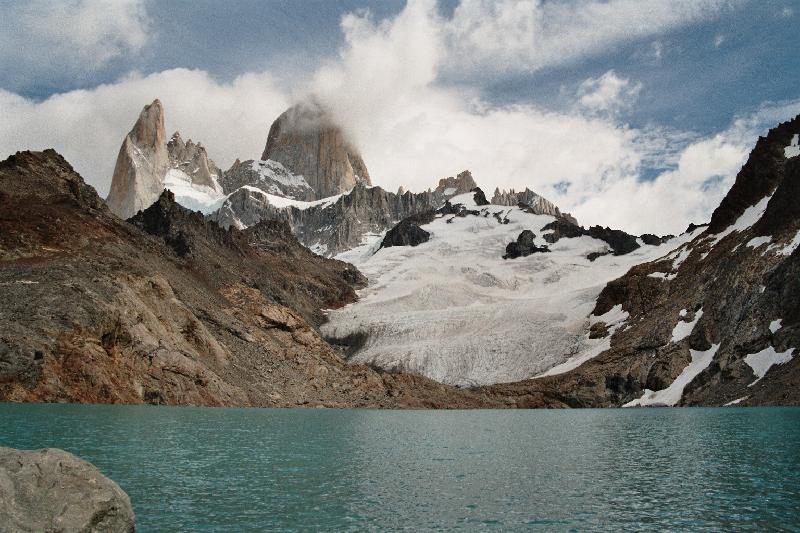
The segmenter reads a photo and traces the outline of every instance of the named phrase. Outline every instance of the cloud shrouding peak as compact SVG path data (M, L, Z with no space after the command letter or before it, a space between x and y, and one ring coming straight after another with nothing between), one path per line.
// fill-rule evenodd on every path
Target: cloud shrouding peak
M758 132L800 110L798 103L764 110L718 134L704 137L654 128L635 129L625 124L617 111L634 105L641 85L610 71L569 88L574 104L558 111L530 104L491 105L483 98L475 83L444 84L458 64L488 62L495 68L535 68L562 59L567 62L591 52L580 33L584 30L606 48L629 39L627 31L649 36L719 12L728 2L669 2L651 2L611 1L576 1L558 5L540 2L502 3L463 2L449 19L442 16L433 1L412 1L395 17L377 21L364 12L346 15L342 20L344 43L335 58L292 87L278 85L274 73L249 73L223 84L201 70L173 69L145 76L134 74L89 90L67 92L37 102L0 90L4 121L0 126L0 157L21 149L57 148L102 195L107 192L119 145L143 106L158 96L165 106L167 127L204 144L217 164L226 169L234 160L260 157L270 123L295 100L311 93L329 108L360 148L375 184L394 191L401 185L415 192L429 188L439 179L469 168L483 189L530 187L588 224L611 225L634 232L679 232L690 222L706 220L731 183ZM668 170L642 180L643 166L653 160L665 162ZM528 42L542 56L513 58L525 48L515 42ZM553 44L537 32L553 32L560 31ZM565 6L580 7L580 13L569 20ZM509 53L493 43L512 43ZM525 41L532 30L538 36Z

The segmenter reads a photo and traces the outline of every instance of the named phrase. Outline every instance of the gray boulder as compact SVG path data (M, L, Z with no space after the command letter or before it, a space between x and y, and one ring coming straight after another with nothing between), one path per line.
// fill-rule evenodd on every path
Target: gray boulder
M91 533L122 532L129 533L134 531L134 513L128 496L115 482L106 477L93 465L65 451L52 448L28 451L0 447L0 532L72 532Z

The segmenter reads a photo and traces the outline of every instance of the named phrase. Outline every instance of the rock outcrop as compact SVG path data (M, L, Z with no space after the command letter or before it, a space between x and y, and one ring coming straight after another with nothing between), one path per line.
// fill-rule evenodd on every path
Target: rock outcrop
M577 220L568 213L561 212L560 209L551 202L543 197L527 188L523 191L517 192L512 189L507 191L496 188L493 196L491 200L491 204L509 206L527 206L535 214L549 215L564 219L573 224L577 225Z
M535 234L529 230L523 230L518 236L516 241L509 243L506 247L505 253L503 256L504 259L514 259L520 257L525 257L538 252L549 252L548 246L538 246L534 244Z
M625 255L641 247L636 237L623 231L600 226L591 226L588 230L563 218L559 219L542 227L541 231L546 232L543 237L548 243L554 243L563 238L576 238L582 236L587 236L604 241L608 244L610 253L614 255ZM641 237L643 243L658 246L670 240L674 236L668 235L660 238L654 235L646 234Z
M256 189L244 187L234 192L210 218L224 227L244 228L263 220L279 220L288 223L293 232L302 243L321 254L330 256L360 245L366 235L383 233L407 217L437 208L442 200L440 195L428 192L415 194L410 192L400 195L385 191L379 187L369 187L358 183L350 193L328 201L311 204L282 206L273 204L266 194Z
M192 183L216 189L219 185L218 180L223 174L213 161L209 158L205 148L199 143L195 143L190 139L185 143L181 137L179 132L175 132L167 145L168 154L171 167L182 171L191 178Z
M65 451L53 448L30 451L24 451L0 447L0 531L19 532L41 532L46 531L98 533L134 533L135 516L128 496L115 482L106 477L94 466Z
M145 106L131 131L126 135L118 155L107 200L108 205L115 214L122 218L127 218L150 205L156 199L163 189L164 177L170 165L169 155L167 151L163 108L161 102L156 99L149 105Z
M321 105L313 100L294 105L277 118L270 127L266 146L261 159L276 161L297 176L302 176L314 191L315 199L321 199L343 193L351 189L358 183L371 185L369 173L361 156L329 112Z
M445 200L457 195L469 192L478 187L478 186L469 170L465 170L454 177L441 178L433 193Z
M174 191L182 204L193 209L204 209L208 205L214 205L223 190L218 181L222 173L210 158L202 145L191 140L184 142L179 133L175 132L170 140L166 142L163 106L158 99L143 109L134 127L124 140L118 156L110 190L106 201L111 209L117 216L126 219L152 204L166 187Z
M266 193L300 201L311 201L316 199L316 193L302 176L293 174L286 169L281 163L272 160L260 161L249 160L242 162L237 159L229 170L225 172L220 182L225 193L230 194L245 186L257 188Z
M436 214L433 210L410 216L404 219L387 232L382 241L381 247L386 248L394 246L416 246L428 241L430 237L430 233L419 226L429 223L435 218Z

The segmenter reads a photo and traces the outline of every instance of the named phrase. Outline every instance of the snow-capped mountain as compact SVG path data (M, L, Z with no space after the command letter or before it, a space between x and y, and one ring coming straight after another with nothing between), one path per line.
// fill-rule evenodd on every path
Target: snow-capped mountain
M623 255L614 255L613 243L586 235L555 238L554 223L573 224L560 216L533 213L528 207L490 205L477 191L456 196L418 228L429 234L426 241L413 246L382 246L378 236L358 248L339 254L337 258L354 264L369 278L369 286L361 292L359 301L333 313L322 331L335 343L354 345L353 362L372 364L388 370L418 373L444 383L465 386L517 381L545 373L564 371L610 347L607 339L590 339L590 314L603 287L636 264L658 258L692 237L688 234L658 247L628 235L636 248ZM528 249L518 250L522 232L529 236ZM509 247L518 251L516 259L505 259Z

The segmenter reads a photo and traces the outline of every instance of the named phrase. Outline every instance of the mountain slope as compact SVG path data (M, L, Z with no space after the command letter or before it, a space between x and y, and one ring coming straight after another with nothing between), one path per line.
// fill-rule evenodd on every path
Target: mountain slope
M117 218L62 157L52 150L41 152L20 152L0 164L0 300L0 400L281 406L297 405L422 407L429 406L497 406L470 391L458 391L417 376L385 374L363 366L348 366L314 329L322 319L321 310L352 301L363 278L350 265L316 256L298 243L283 224L263 222L244 232L224 230L178 205L168 192L128 223Z
M714 213L710 226L695 228L691 239L663 258L633 267L626 275L609 283L600 294L590 320L601 323L597 334L606 334L603 322L614 316L617 326L605 336L611 348L571 372L546 378L490 387L491 392L506 400L515 397L518 405L618 406L623 405L800 405L800 358L795 357L800 346L800 202L800 158L787 148L800 130L800 116L775 128L759 140L731 190Z

